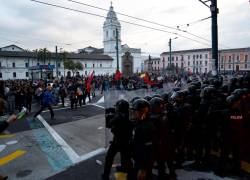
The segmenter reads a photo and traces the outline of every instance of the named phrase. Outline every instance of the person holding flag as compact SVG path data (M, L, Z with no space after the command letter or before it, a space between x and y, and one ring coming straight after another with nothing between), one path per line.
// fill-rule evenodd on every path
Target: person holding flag
M91 101L90 95L91 91L91 84L94 78L94 71L92 71L92 72L89 76L86 83L86 96L88 96L89 100L90 103Z
M121 86L120 80L122 76L122 73L117 69L115 74L115 78L114 76L116 82L117 88L118 89L120 89L120 84Z
M144 83L150 86L152 86L154 83L151 79L148 73L149 72L144 72L146 73L143 73L140 77L143 79Z

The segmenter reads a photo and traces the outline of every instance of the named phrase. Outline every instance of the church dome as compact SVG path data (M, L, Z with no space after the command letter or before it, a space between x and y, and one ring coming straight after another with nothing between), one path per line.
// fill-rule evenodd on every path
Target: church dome
M114 13L114 9L112 5L111 4L109 11L107 15L107 19L110 19L117 20L117 17L115 11Z
M111 24L118 26L120 26L120 23L117 18L116 14L112 5L111 3L111 5L105 21L104 24L104 26Z

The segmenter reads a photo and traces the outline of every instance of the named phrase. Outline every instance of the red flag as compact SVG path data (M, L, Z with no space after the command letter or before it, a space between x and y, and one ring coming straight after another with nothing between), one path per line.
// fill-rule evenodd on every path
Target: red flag
M153 80L152 82L149 75L146 71L144 78L143 76L143 79L146 84L153 85L154 84Z
M92 81L94 77L94 71L92 71L92 72L89 76L87 80L87 83L91 84Z
M121 80L122 74L119 70L118 70L117 69L115 75L115 79L117 82L120 78Z
M92 72L89 76L87 80L86 87L87 92L90 93L91 87L91 83L94 77L94 71L92 71Z

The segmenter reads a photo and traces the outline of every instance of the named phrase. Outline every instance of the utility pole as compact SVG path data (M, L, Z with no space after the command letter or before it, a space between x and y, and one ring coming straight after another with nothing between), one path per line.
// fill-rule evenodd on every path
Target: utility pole
M56 61L56 77L58 77L58 57L57 46L55 46L55 51L56 55L55 53L56 57L55 55Z
M194 57L193 62L193 74L195 74L195 70L196 66L195 65L196 61L195 60L195 56L192 57Z
M214 68L213 70L212 68L212 74L215 76L219 75L218 74L218 34L217 17L218 11L217 4L217 0L211 0L211 4L210 8L212 16L212 60L215 62L213 62L215 67Z
M118 40L119 35L118 34L118 30L116 27L116 53L117 65L117 69L119 72L119 53Z
M235 62L233 57L233 75L235 72Z
M218 63L218 76L220 74L221 70L220 66L221 68L220 56L219 56L218 60L219 58Z
M223 65L224 69L224 76L225 74L225 70L226 62L226 58L224 61L224 67Z
M170 59L169 63L170 61L170 65L169 68L170 66L170 70L171 72L172 62L171 49L171 45L172 41L170 37L169 42L169 59L170 57L169 61Z
M218 29L217 20L217 16L219 12L219 9L217 7L217 0L198 0L202 3L209 8L210 8L212 20L212 74L213 76L217 76L218 74ZM207 1L208 2L211 1L211 6L207 5Z

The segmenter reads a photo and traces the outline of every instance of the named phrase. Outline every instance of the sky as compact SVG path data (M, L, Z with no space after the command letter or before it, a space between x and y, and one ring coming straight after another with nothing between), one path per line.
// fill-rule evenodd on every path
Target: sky
M57 44L59 51L76 51L81 48L91 46L99 48L103 48L103 30L102 28L105 18L102 18L81 13L44 5L28 0L1 0L0 11L0 47L14 44L25 49L32 50L47 47L50 51L54 51ZM141 48L143 54L156 56L163 52L168 51L168 41L172 37L172 50L182 50L198 48L206 48L211 46L211 19L193 24L191 22L211 16L210 9L197 0L112 0L114 11L161 24L166 26L175 27L180 26L180 29L204 38L203 39L175 30L130 18L117 14L118 19L174 33L178 33L185 37L178 37L174 34L145 28L132 25L121 22L122 29L121 34L122 43L134 48ZM218 19L218 25L219 49L250 47L250 4L249 0L218 0L218 6L219 10ZM41 1L96 14L106 17L107 11L100 10L86 6L81 5L65 0L39 0ZM106 9L110 8L111 0L74 0L80 2ZM185 25L191 23L189 27Z

